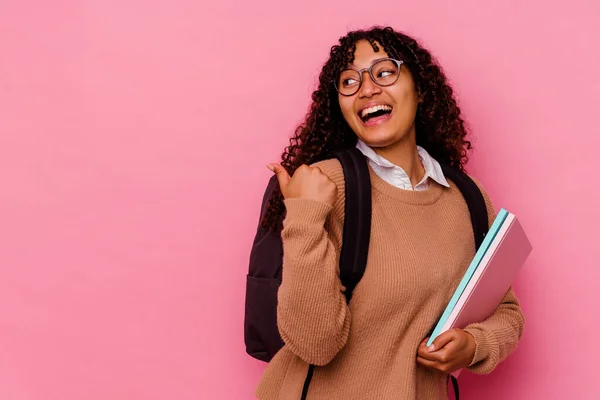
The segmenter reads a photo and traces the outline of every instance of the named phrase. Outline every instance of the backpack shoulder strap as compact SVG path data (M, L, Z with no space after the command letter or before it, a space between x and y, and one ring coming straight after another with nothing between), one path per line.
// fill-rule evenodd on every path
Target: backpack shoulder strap
M356 147L337 151L334 155L340 162L344 172L345 188L345 215L342 240L342 246L340 256L340 277L345 289L345 296L349 303L354 289L362 277L366 268L370 240L372 208L371 193L371 182L367 163L363 154Z
M469 211L473 228L476 249L478 249L488 231L489 227L488 215L484 197L476 183L465 173L455 168L450 167L446 165L441 165L444 175L453 181L461 192L468 206Z

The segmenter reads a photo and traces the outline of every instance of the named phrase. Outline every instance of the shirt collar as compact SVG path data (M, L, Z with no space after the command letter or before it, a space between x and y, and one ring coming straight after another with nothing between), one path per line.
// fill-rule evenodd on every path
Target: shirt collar
M446 187L450 187L443 173L441 166L438 161L431 157L427 151L420 146L417 146L417 151L425 171L425 177L430 178L439 184ZM382 168L399 169L405 174L407 173L400 167L392 163L378 154L369 146L361 140L359 138L356 147L367 158Z

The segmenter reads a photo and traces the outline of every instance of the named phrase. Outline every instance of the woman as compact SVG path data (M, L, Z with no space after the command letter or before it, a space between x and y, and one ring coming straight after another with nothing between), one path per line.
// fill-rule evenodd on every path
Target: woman
M488 373L514 350L523 332L524 319L517 299L511 288L495 313L487 320L441 334L429 348L425 345L429 333L441 314L475 253L468 208L458 189L444 177L440 163L463 169L470 146L459 108L444 75L429 53L413 39L390 28L350 32L333 47L320 75L318 89L312 94L312 105L304 123L298 127L280 163L267 166L278 175L279 187L271 200L262 225L281 232L284 248L283 274L278 296L278 326L285 345L273 358L263 376L256 393L259 399L301 399L309 363L316 366L308 390L308 399L447 399L447 376L454 370L466 368L476 373ZM334 150L355 145L368 160L372 183L372 227L367 268L348 306L343 293L338 266L344 216L344 179L340 163L331 157ZM491 222L496 214L487 195L478 183L485 198ZM285 211L284 225L278 223Z

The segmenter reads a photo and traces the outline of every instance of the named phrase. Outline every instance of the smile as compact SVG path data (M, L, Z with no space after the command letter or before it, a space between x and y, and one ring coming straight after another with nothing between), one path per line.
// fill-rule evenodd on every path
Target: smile
M378 105L369 106L364 108L357 113L359 117L365 126L370 126L379 124L384 122L388 120L391 116L392 111L392 107L386 104L376 104Z

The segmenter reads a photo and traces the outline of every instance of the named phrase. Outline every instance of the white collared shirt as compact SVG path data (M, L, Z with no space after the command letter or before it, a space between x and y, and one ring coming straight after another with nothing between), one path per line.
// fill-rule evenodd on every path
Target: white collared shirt
M429 186L429 178L443 186L450 187L444 176L442 169L439 163L432 157L428 153L424 148L417 146L418 154L425 171L423 178L414 188L407 173L400 167L392 163L378 154L369 146L359 139L356 148L368 158L369 164L376 174L385 181L390 184L401 189L419 191L426 190Z

